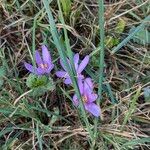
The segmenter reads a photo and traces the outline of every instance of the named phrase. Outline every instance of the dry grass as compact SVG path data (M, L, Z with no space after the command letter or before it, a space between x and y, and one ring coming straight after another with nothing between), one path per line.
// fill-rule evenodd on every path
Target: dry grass
M85 130L82 116L78 117L77 111L72 105L68 95L73 94L73 90L67 87L59 80L55 76L53 71L52 76L57 85L54 91L45 94L39 98L30 97L28 93L30 89L27 88L25 83L28 73L23 64L25 60L29 60L34 47L39 48L39 45L44 41L51 49L53 60L56 65L55 70L59 67L58 61L59 55L53 43L45 10L41 1L28 0L0 1L0 65L4 67L7 74L3 77L4 83L1 88L0 95L0 149L5 150L5 149L18 150L40 149L40 143L43 149L62 149L66 150L89 149L89 136L87 131ZM145 99L143 92L143 88L150 86L150 52L149 45L142 45L131 40L117 52L112 55L111 51L115 46L105 48L105 75L106 81L103 83L109 83L113 92L113 94L118 103L114 104L112 103L105 84L104 85L103 99L101 104L102 114L101 120L98 124L98 138L95 145L95 149L104 150L137 149L146 150L150 149L149 141L150 129L150 101ZM86 1L73 0L69 16L65 17L66 25L71 45L73 52L79 52L83 57L87 54L91 54L91 60L88 68L92 71L94 76L91 76L95 82L95 89L97 90L98 67L99 51L93 52L98 47L99 41L98 10L98 5L96 0L84 0ZM105 3L105 28L106 36L110 36L119 39L119 43L129 35L130 29L134 26L138 26L141 22L148 14L150 1L146 0L140 3L140 0L126 1L128 0L118 0L110 2L107 0ZM58 8L55 0L53 0L50 5L52 8L56 23L57 28L63 40L63 25L60 23L58 15ZM120 19L125 20L125 27L122 33L118 34L115 29ZM51 112L55 112L59 110L59 116L52 115ZM92 129L93 127L93 117L89 116ZM34 19L37 14L36 26L34 26ZM50 123L53 118L55 123ZM89 74L88 70L86 73Z

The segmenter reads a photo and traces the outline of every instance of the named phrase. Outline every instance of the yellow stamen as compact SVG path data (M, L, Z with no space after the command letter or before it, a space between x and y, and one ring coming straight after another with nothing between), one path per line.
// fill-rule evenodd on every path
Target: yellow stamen
M88 100L86 96L82 96L82 99L84 103L87 103Z
M46 64L40 64L39 66L41 67L39 68L46 69L48 68L48 65Z

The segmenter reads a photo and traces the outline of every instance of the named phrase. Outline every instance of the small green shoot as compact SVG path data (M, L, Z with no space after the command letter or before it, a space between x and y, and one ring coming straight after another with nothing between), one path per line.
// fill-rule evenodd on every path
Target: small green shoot
M30 74L27 79L26 81L26 85L31 89L32 89L31 95L34 96L40 96L44 94L45 92L52 91L54 90L55 86L52 79L50 77L46 76L38 76L34 74Z

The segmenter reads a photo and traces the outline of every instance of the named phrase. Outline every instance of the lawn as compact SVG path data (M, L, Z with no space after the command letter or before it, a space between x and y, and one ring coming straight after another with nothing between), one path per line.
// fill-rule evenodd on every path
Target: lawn
M56 150L146 150L150 149L150 14L150 0L1 0L0 3L0 150L47 150L51 149Z

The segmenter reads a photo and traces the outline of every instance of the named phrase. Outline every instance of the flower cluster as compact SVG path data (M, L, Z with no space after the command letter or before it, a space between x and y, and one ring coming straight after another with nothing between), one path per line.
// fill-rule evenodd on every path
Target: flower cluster
M76 73L77 75L77 81L83 104L85 109L96 117L99 117L101 113L100 108L99 106L94 103L98 97L98 95L93 92L94 88L93 83L91 78L85 78L82 74L83 71L89 62L89 58L88 54L79 64L79 53L75 54L73 59ZM28 70L32 73L39 75L49 74L54 67L54 65L52 62L52 60L49 52L46 46L44 45L40 48L42 48L42 59L40 55L40 54L36 49L35 54L35 60L37 65L35 66L33 66L25 62L25 66L27 70ZM64 78L64 83L67 85L71 85L72 83L71 79L64 64L63 63L61 59L60 62L60 63L63 69L64 70L57 71L56 74L57 77ZM73 99L73 103L77 108L79 105L79 100L76 94L74 94ZM67 57L67 60L70 67L70 61Z

